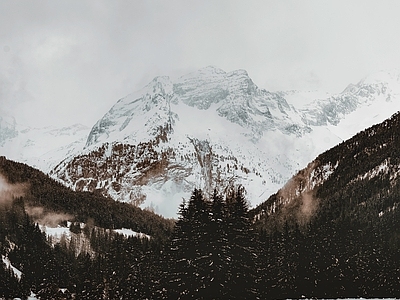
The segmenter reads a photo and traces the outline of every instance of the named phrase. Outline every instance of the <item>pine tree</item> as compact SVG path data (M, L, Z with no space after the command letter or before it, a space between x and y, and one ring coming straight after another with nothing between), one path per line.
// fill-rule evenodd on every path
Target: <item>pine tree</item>
M196 189L193 193L187 206L183 203L180 207L180 216L176 225L174 233L167 251L167 261L165 273L166 277L164 287L167 292L166 297L170 299L203 299L208 298L207 288L209 287L211 280L211 276L209 270L211 254L210 253L210 240L211 236L209 232L210 216L210 210L209 203L205 200L201 191Z
M191 221L191 238L189 252L189 259L191 260L193 268L193 273L189 274L191 291L189 298L195 297L197 299L206 299L208 296L207 288L209 287L211 279L209 268L212 262L211 259L212 254L211 253L210 243L212 236L209 230L210 218L210 208L209 203L203 196L202 192L199 190L195 190L188 206L188 216Z
M184 256L188 249L189 243L189 221L187 215L187 207L185 201L183 201L179 208L179 216L173 235L167 248L164 253L163 266L164 266L163 275L161 282L161 289L162 297L165 298L177 299L182 294L186 293L187 288L184 280L188 269L190 265Z
M230 276L230 262L231 258L230 253L231 248L229 244L227 232L226 211L226 205L223 199L215 190L212 198L211 211L211 219L209 225L208 231L211 237L208 243L208 247L210 250L211 257L210 258L211 262L209 266L210 278L210 284L207 291L213 299L226 299L228 292L228 279Z
M256 262L257 254L255 245L256 241L251 222L248 215L248 205L244 196L245 191L243 187L239 187L236 189L232 188L227 192L226 199L228 211L227 219L229 231L228 232L228 238L231 245L231 272L229 280L229 289L230 293L229 298L234 299L251 299L256 298L257 294L256 285Z

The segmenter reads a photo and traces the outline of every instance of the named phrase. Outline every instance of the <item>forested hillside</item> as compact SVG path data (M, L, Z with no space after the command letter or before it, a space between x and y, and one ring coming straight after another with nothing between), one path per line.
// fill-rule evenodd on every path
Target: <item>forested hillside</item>
M400 275L400 264L398 260L400 241L399 221L400 185L399 175L400 167L400 113L384 122L365 130L349 140L318 156L307 168L299 172L290 182L267 201L252 211L251 215L257 220L255 224L260 232L267 254L264 259L268 267L263 276L270 287L269 292L278 297L298 297L302 295L320 297L392 297L400 295L398 283Z
M41 231L38 225L34 224L29 216L25 213L23 199L18 199L13 201L12 205L1 209L0 224L0 249L3 260L0 264L0 296L9 299L16 297L24 299L33 292L39 299L120 299L120 295L127 299L137 299L151 297L155 280L153 271L154 263L153 257L155 253L159 253L157 241L152 239L133 237L128 238L90 226L83 227L83 235L90 241L91 253L80 252L79 256L75 254L74 244L62 242L53 245Z
M70 221L81 222L86 223L89 219L93 220L95 225L105 228L129 228L138 232L142 232L155 237L166 238L172 230L173 222L155 214L150 211L141 209L125 203L121 203L105 197L99 194L86 192L75 192L50 178L50 177L39 171L24 164L11 161L3 157L0 157L0 173L12 184L18 183L26 186L26 192L24 198L26 207L43 208L44 214L49 213L64 213L70 215Z
M42 299L62 299L67 294L76 299L117 299L116 293L128 295L135 298L145 298L144 294L153 292L154 260L152 257L159 253L161 245L168 239L173 229L174 221L165 219L153 213L88 192L74 192L58 183L41 172L24 164L13 162L1 156L0 161L0 210L0 250L2 257L0 272L0 297L10 298L18 296L25 299L32 292ZM45 225L59 227L70 221L70 235L78 238L73 239L64 235L59 242L55 242L40 229ZM147 234L151 238L128 237L117 234L111 229L124 228ZM87 245L84 249L75 242L84 240ZM69 291L65 295L59 291Z

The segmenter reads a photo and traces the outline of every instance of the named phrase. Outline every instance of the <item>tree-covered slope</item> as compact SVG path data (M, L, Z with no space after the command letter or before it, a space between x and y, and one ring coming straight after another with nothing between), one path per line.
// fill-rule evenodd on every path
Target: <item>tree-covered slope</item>
M65 214L69 216L68 221L81 222L85 223L89 220L93 220L95 225L105 228L129 228L135 231L145 233L154 237L158 237L165 238L171 232L173 225L173 221L164 218L150 211L141 209L125 203L116 202L99 194L87 192L76 192L64 186L40 171L22 163L19 163L8 160L4 157L0 157L0 172L10 184L15 184L19 183L23 188L26 210L31 211L32 209L39 208L44 211L42 214L50 213Z
M264 246L263 262L264 270L261 282L270 288L265 291L272 297L300 297L304 294L308 297L399 297L398 280L400 273L400 264L398 260L400 241L400 182L399 178L400 164L400 114L395 114L389 119L358 134L347 141L321 154L303 170L299 172L279 191L251 212L256 226L261 234L260 238Z
M304 169L298 172L288 183L269 199L253 210L254 215L263 220L279 218L283 220L294 219L301 222L308 221L329 207L333 218L338 218L341 214L358 219L368 217L369 222L380 220L387 213L391 214L395 213L397 205L397 197L400 184L399 178L400 170L400 114L395 114L389 119L380 124L374 126L361 132L352 138L321 154ZM347 207L340 213L334 214L338 205Z
M120 203L100 195L87 192L75 192L63 186L41 172L24 164L11 161L0 156L0 298L11 299L15 297L26 299L32 293L40 299L121 299L130 299L149 298L154 291L158 273L158 258L160 249L171 234L175 222L125 203ZM62 235L60 239L54 239L43 232L43 228L66 226L67 220L69 224L69 232ZM151 237L131 236L124 236L115 232L115 228L123 228L145 233Z

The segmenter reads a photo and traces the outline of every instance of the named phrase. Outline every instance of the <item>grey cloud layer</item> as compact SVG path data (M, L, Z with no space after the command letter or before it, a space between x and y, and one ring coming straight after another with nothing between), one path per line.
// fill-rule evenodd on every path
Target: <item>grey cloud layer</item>
M271 90L292 89L320 89L339 93L348 83L357 81L369 73L378 70L400 66L400 44L397 37L400 20L397 15L400 5L397 1L239 1L72 1L17 1L5 0L0 3L0 104L15 114L19 122L34 125L66 125L79 122L90 126L107 111L116 100L147 84L154 77L160 75L178 76L192 70L209 65L215 65L225 70L246 69L257 85Z

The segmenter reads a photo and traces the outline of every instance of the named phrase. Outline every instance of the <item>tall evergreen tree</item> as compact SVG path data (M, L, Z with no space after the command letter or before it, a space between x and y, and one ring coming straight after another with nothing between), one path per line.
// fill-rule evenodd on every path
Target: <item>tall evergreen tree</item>
M210 284L207 290L213 299L226 299L229 293L228 286L228 278L230 278L230 266L231 256L230 252L231 248L229 242L227 233L226 210L226 204L224 201L222 196L218 195L216 190L215 190L212 198L210 220L208 231L210 235L210 238L208 244L208 248L210 252L210 263L209 267L210 279Z
M229 289L230 293L229 297L232 299L252 299L257 297L256 282L256 275L257 267L256 262L257 256L255 242L256 244L255 234L252 228L252 223L248 214L248 205L244 196L245 192L244 187L231 188L226 195L227 206L228 238L231 245L231 274L229 280Z
M161 283L161 288L162 298L178 299L183 294L187 293L187 286L185 278L191 263L186 258L186 253L189 249L190 235L190 227L188 216L188 209L184 200L179 208L179 217L177 223L176 223L174 232L169 244L163 255L163 264L164 268Z

